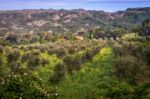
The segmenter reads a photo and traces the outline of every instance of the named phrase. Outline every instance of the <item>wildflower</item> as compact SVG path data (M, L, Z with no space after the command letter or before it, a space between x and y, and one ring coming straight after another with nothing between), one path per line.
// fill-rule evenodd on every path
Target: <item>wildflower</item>
M27 75L26 71L24 74L25 75Z
M19 99L22 99L22 97L19 97Z
M3 80L2 84L3 86L5 82Z
M55 93L56 97L58 94L59 93Z
M47 96L50 96L50 94L47 94Z
M58 89L58 87L55 87L55 89Z
M15 78L18 76L14 75Z

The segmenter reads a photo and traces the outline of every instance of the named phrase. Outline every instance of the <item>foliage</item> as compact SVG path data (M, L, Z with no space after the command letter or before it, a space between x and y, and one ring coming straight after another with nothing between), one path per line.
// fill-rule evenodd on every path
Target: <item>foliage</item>
M50 80L51 83L56 84L62 80L65 76L66 69L64 64L63 63L59 63L57 64L56 65L54 71L54 72L51 77Z
M142 23L142 27L150 27L150 19L145 19Z
M113 63L114 63L115 69L114 67L115 71L115 75L122 79L127 79L128 82L132 84L136 84L136 83L139 79L143 73L144 63L140 60L139 60L136 58L132 56L126 55L128 56L123 57L119 57L115 59Z
M35 82L42 87L40 83L40 80L32 75L32 73L28 72L29 71L21 68L18 71L18 73L10 72L6 75L1 77L0 90L0 98L6 98L6 99L10 98L14 99L19 98L26 98L30 99L37 98L46 98L46 96L43 91L33 84L35 84Z

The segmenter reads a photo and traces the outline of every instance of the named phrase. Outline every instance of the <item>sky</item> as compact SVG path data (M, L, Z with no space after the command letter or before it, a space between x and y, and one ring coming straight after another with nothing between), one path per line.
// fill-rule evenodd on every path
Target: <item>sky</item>
M89 10L102 10L110 12L112 12L120 10L124 10L128 8L145 7L150 7L150 0L0 0L0 10L11 10L28 9L47 9L51 8L56 9L76 9L81 8Z

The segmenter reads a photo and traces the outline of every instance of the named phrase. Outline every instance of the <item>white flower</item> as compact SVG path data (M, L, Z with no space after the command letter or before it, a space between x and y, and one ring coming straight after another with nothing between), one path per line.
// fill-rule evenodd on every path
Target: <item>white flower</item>
M47 94L47 96L50 96L50 94Z
M56 96L59 94L55 93Z
M26 71L24 74L25 75L27 75Z
M10 77L12 75L9 74L8 76Z
M22 97L19 97L19 99L22 99Z
M58 87L55 87L55 89L58 89Z
M4 85L4 81L3 80L2 85Z

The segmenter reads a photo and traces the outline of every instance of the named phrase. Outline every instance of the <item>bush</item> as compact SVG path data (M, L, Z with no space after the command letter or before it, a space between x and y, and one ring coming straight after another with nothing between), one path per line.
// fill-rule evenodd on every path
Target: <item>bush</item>
M16 61L12 62L9 64L10 68L12 71L16 71L17 68L20 68L21 63L19 62Z
M0 45L0 54L3 53L3 46Z
M49 49L48 52L49 55L51 55L55 53L54 49Z
M46 50L47 49L43 46L40 46L39 48L40 52L44 53Z
M79 70L81 67L81 57L79 56L73 56L69 55L65 57L64 60L65 65L66 64L68 71L69 72L71 73L73 70Z
M69 48L69 49L68 53L71 54L75 53L77 50L77 48L76 47L73 47Z
M0 56L0 63L2 66L3 62L1 58Z
M143 55L140 55L144 57L141 57L145 60L149 67L150 65L150 48L149 47L145 47L144 49L143 47L143 50L141 54Z
M8 64L12 64L10 63L17 61L20 57L20 53L19 52L15 50L15 51L8 53L7 54L7 60Z
M123 46L119 44L115 44L113 47L113 51L115 56L120 56L124 55L126 51L125 52L125 48L121 47Z
M83 63L88 60L90 60L99 52L100 48L99 47L95 47L91 49L88 49L81 57L82 63Z
M41 59L38 57L32 57L32 59L29 59L27 65L28 63L28 67L31 69L33 69L41 64Z
M68 53L68 51L64 48L60 48L62 49L57 49L56 52L57 57L61 57L59 58L65 57Z
M3 77L2 82L0 84L0 98L3 99L33 99L40 98L44 98L48 97L44 95L44 91L41 91L43 90L37 88L35 85L35 82L37 86L37 83L39 87L43 87L39 85L41 85L41 81L39 79L32 75L32 73L26 72L29 70L21 70L22 72L22 74L12 74L11 72L4 76Z
M150 99L150 83L145 83L141 85L140 85L135 88L135 93L134 91L136 98L143 99Z
M3 62L0 56L0 79L2 74L3 76L4 69L3 71L4 66L3 68Z
M120 57L116 58L113 62L114 67L115 66L114 72L116 76L122 79L124 79L128 81L128 82L132 84L136 84L142 74L145 67L145 65L142 60L140 60L132 56L128 55L124 57Z
M49 63L49 60L45 59L42 59L41 61L41 65L44 66Z
M40 65L44 66L49 63L49 60L45 59L41 57L39 51L32 51L34 52L27 53L22 56L21 61L21 62L26 63L27 61L27 66L31 69L36 69L34 68Z
M31 59L32 55L29 53L27 53L23 55L21 59L21 62L25 62L29 60L27 59Z
M143 46L141 46L137 45L139 46L135 45L134 46L130 46L129 48L130 54L136 57L141 58L142 58L141 55L142 57L141 53L142 55Z
M92 50L87 50L86 55L86 60L88 60L92 59L93 55L93 54Z
M133 97L135 96L134 92L134 87L132 87L129 85L124 83L122 84L118 84L114 87L109 88L112 90L108 92L106 96L111 98L114 99L138 99Z
M65 70L65 65L62 63L58 63L55 67L54 72L50 79L50 82L55 84L60 82L65 76L66 68Z

